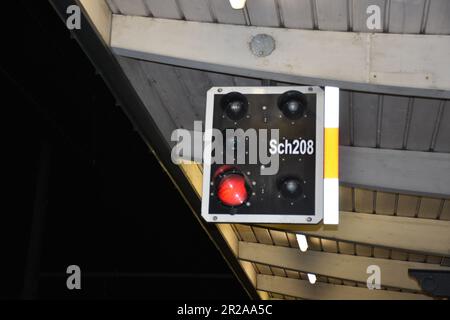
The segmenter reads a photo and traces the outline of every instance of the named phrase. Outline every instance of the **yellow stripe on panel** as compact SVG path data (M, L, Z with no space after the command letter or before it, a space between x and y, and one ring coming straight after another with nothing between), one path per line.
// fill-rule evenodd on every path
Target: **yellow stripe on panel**
M324 155L324 179L331 178L338 178L339 156L338 158L339 132L339 128L325 128Z

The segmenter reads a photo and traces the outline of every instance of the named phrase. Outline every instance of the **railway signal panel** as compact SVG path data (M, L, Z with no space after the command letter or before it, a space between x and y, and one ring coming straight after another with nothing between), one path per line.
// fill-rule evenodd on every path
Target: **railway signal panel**
M338 179L337 175L338 157L338 109L339 89L327 87L294 86L289 87L214 87L208 91L205 127L205 147L203 157L204 167L202 207L202 215L208 222L225 223L283 223L316 224L324 219L325 223L336 224L338 220Z

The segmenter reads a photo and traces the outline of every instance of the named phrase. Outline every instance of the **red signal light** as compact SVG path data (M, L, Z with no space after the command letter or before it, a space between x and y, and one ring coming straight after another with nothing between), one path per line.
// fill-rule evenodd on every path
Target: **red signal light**
M220 180L218 188L218 197L222 203L228 206L239 206L243 204L248 198L248 194L244 177L242 175L234 173L225 176Z
M246 202L249 197L249 188L245 176L236 167L229 165L223 165L216 170L213 176L214 181L216 185L216 193L218 198L222 204L227 206L234 207L240 206Z

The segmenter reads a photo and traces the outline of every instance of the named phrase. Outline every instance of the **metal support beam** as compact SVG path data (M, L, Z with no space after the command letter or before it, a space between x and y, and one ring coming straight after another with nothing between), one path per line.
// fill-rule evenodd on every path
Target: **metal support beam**
M106 44L110 42L111 29L112 21L112 13L107 4L105 0L77 0L81 4L87 14L87 17L94 26L99 35Z
M423 152L385 149L340 146L339 151L339 178L341 184L354 187L359 187L398 193L421 195L436 197L450 197L450 153ZM199 152L190 154L182 155L181 158L190 161L202 162L202 149ZM192 132L191 136L195 140L193 144L203 145L202 136Z
M445 256L450 257L450 221L446 221L416 218L408 218L396 216L390 216L352 212L344 212L340 211L340 224L337 226L313 225L273 224L260 225L263 227L313 236L329 239L346 241L383 247L393 248L431 255Z
M425 295L382 290L370 290L366 288L330 284L317 282L311 285L308 281L282 277L263 275L258 275L257 280L257 289L260 290L306 299L339 300L428 300L433 299Z
M407 35L403 34L335 32L243 26L149 18L145 17L113 15L111 46L116 54L129 57L198 69L287 82L317 85L327 85L360 91L384 92L394 94L450 98L450 65L447 60L450 53L450 37L442 35ZM259 57L253 54L249 48L249 43L256 34L267 34L275 39L275 49L269 56Z
M340 146L340 183L346 185L360 187L366 187L378 190L406 193L440 197L448 197L450 193L450 154L446 153L424 152L368 148L350 147Z
M268 265L301 272L317 274L334 278L338 278L362 283L366 283L368 277L367 268L371 265L376 265L380 267L381 273L381 285L387 287L392 287L417 291L421 291L420 285L412 278L408 274L408 269L423 269L445 271L450 271L450 267L442 267L439 265L423 263L374 258L323 252L309 250L305 252L302 252L296 248L292 248L261 244L257 243L239 242L239 258L246 261Z

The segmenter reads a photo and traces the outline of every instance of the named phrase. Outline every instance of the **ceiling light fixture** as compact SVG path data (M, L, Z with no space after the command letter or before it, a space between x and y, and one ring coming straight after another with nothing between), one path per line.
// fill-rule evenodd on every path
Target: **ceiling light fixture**
M311 284L315 284L317 279L316 275L314 274L309 273L307 274L308 278L308 279Z
M306 252L308 248L308 243L305 235L300 234L296 234L296 238L301 252Z
M230 0L230 4L233 9L243 9L245 5L246 1L247 0Z

